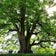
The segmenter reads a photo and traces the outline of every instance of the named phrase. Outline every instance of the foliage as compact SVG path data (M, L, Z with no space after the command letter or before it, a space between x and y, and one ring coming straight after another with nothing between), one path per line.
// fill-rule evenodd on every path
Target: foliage
M51 7L55 5L54 1L52 0L0 0L0 36L3 36L4 38L5 34L9 34L7 33L14 30L15 31L17 31L16 37L20 38L19 39L20 45L21 47L26 49L27 45L28 46L31 46L36 44L35 41L38 41L37 45L38 43L41 47L45 47L43 46L48 47L51 45L51 42L56 42L56 13L54 13L54 15L50 17L49 16L45 8L47 7L45 6ZM7 47L7 48L12 49L14 49L15 46L12 44L13 45L12 48L9 44ZM33 34L37 36L33 39L31 39L31 37ZM13 44L13 42L15 40L10 40ZM42 43L45 42L43 43L47 42L46 45ZM4 42L7 44L9 40L8 41ZM12 39L14 37L10 38ZM25 44L26 46L25 47Z
M47 54L45 53L50 54L50 53L54 54L55 53L55 52L56 51L51 48L43 48L39 47L41 48L38 47L37 49L37 46L33 52L37 54Z

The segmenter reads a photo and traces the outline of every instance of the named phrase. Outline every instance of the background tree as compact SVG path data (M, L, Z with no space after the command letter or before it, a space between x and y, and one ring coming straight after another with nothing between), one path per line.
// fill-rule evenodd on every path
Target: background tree
M0 0L0 36L3 35L3 36L7 33L11 31L17 31L18 38L20 43L20 53L31 53L32 51L31 52L31 47L35 45L40 45L41 47L45 46L41 43L45 42L44 43L46 42L51 43L49 42L54 42L55 44L56 40L55 41L56 37L55 39L56 33L56 28L55 23L56 25L55 20L56 20L55 17L51 16L53 17L49 17L45 8L46 6L46 5L50 7L54 6L55 5L53 0ZM31 37L33 34L36 35L36 38L32 40L32 43L31 41ZM35 41L38 41L36 44Z

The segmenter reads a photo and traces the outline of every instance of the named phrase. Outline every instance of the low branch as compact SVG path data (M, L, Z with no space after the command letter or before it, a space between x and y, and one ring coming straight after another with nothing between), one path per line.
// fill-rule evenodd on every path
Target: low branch
M19 30L19 28L17 23L13 23L13 24L17 30L18 32Z
M9 31L17 31L17 29L9 29Z
M52 42L56 43L56 40L41 40L41 42Z
M40 29L45 30L43 28L43 24L39 21L36 23L42 28ZM47 32L45 33L49 35L47 36L51 36L53 34L51 32Z
M41 40L37 43L36 44L34 40L33 43L32 42L31 46L38 45L43 42L52 42L56 43L56 40Z
M27 32L27 36L28 36L30 37L26 38L27 40L30 39L32 34L35 34L36 35L42 31L35 33L33 33L33 32L36 27L37 21L33 23L35 24L32 25L32 27L31 31L29 27L29 30Z
M40 33L41 31L35 33L31 33L36 35Z

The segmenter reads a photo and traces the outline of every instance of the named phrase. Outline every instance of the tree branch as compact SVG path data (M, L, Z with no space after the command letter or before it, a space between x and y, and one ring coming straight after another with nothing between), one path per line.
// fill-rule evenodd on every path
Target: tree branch
M35 33L31 33L36 35L40 33L41 31Z
M17 31L17 29L9 29L9 31Z
M16 29L15 30L17 29L18 32L19 28L17 24L18 23L13 23L13 25L14 25Z
M36 21L34 21L32 26L28 28L27 33L26 39L27 41L30 40L31 36L32 35L34 30L36 27L37 22L38 22L40 17L40 13L39 12L38 13L36 9L35 17L37 14L38 16L34 18L36 18ZM31 29L30 30L30 28L31 28ZM36 34L36 33L35 32L35 34ZM29 37L28 38L28 36L29 36Z
M34 40L32 44L30 44L31 46L38 45L43 42L52 42L56 43L56 40L41 40L37 43L36 44Z

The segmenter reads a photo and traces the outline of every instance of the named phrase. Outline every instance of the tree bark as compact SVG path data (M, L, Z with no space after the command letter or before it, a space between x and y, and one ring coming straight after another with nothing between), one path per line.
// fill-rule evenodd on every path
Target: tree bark
M31 50L30 41L29 39L29 43L26 39L25 41L25 36L23 39L22 33L18 33L20 45L20 51L17 52L20 53L33 53Z
M22 0L20 3L20 25L21 29L20 27L20 33L19 30L17 31L20 44L20 49L19 53L31 53L31 49L30 42L30 38L29 37L31 36L29 35L28 37L28 34L26 38L27 38L26 40L25 37L25 33L24 35L25 31L25 20L26 8L26 0ZM29 39L28 39L28 38L29 38Z

